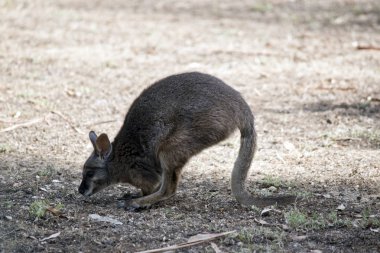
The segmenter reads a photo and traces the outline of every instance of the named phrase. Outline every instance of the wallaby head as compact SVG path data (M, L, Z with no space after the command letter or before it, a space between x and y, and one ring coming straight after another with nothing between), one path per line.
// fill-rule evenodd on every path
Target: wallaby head
M82 195L86 196L90 196L95 193L101 190L110 185L111 182L107 164L110 155L112 151L112 146L107 135L103 133L98 137L92 130L89 134L90 140L94 148L94 150L83 166L83 178L78 190Z

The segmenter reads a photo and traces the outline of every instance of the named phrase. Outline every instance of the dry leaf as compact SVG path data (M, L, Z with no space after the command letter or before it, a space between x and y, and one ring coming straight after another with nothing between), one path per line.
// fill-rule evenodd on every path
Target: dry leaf
M48 192L48 190L46 188L40 187L39 186L39 190L46 192Z
M228 231L230 232L225 232L217 234L199 234L189 238L189 239L188 242L180 244L170 246L162 248L155 249L137 252L138 253L149 253L164 252L171 251L183 248L189 247L203 243L207 241L215 239L232 233L235 233L235 231Z
M29 238L35 240L39 240L37 238L33 236L27 235L26 238Z
M70 97L76 98L81 96L82 94L74 89L71 88L66 90L66 94Z
M270 225L270 223L266 222L267 221L260 219L256 219L256 218L253 220L261 225L266 226Z
M296 149L293 143L289 142L290 141L285 141L283 144L286 150L291 151L295 150Z
M270 211L274 210L270 208L264 208L261 212L261 214L259 215L264 216L269 216Z
M264 216L269 216L270 212L274 212L280 214L282 214L282 211L277 209L271 208L264 208L261 212L261 214L259 215Z
M50 207L50 206L46 208L46 212L47 211L54 215L55 216L57 216L63 218L68 218L64 215L63 215L61 211L53 207Z
M58 237L60 234L60 232L58 232L56 233L51 235L40 240L41 242L44 241Z
M206 241L214 238L219 236L221 234L204 233L206 234L198 234L190 237L187 242L189 243L197 241Z

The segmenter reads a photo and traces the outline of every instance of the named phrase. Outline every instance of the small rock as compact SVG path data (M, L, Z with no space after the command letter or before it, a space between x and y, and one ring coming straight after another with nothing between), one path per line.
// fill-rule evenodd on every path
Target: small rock
M10 216L6 216L4 217L8 220L12 220L13 218Z
M336 210L341 211L345 210L346 208L344 204L340 204L336 209Z
M293 143L289 142L290 141L285 141L283 144L286 150L291 151L295 150L296 149Z
M291 239L294 241L302 241L307 239L309 237L306 235L295 235L291 236Z
M277 190L278 189L274 186L271 186L267 189L271 192L276 192Z
M289 229L289 227L285 224L283 224L281 225L283 230L288 231Z
M122 225L123 223L115 219L105 216L101 216L97 214L89 214L89 217L94 220L97 221L103 222L107 222L111 223L115 225Z

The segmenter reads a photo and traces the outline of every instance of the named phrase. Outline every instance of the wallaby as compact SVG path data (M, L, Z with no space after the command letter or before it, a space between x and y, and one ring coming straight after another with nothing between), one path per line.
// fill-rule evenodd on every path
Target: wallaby
M104 132L98 137L92 130L89 134L94 150L84 165L83 172L83 179L78 191L85 196L89 196L114 183L128 183L142 190L142 196L137 198L129 199L126 204L128 208L134 209L147 207L157 202L168 198L175 194L182 169L191 157L205 149L227 138L237 127L241 134L240 150L232 171L231 186L232 193L240 204L245 205L263 207L277 203L283 205L295 202L295 197L288 195L272 197L254 197L244 187L247 176L256 148L256 134L254 126L254 117L248 105L239 93L219 79L213 76L196 72L169 76L155 83L143 91L130 107L122 127L112 143Z

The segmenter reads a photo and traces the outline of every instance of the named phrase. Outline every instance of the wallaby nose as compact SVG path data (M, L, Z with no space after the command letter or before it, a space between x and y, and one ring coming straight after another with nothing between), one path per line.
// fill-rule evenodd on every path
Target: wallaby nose
M78 188L79 193L83 195L85 192L84 186L83 188L82 185Z

